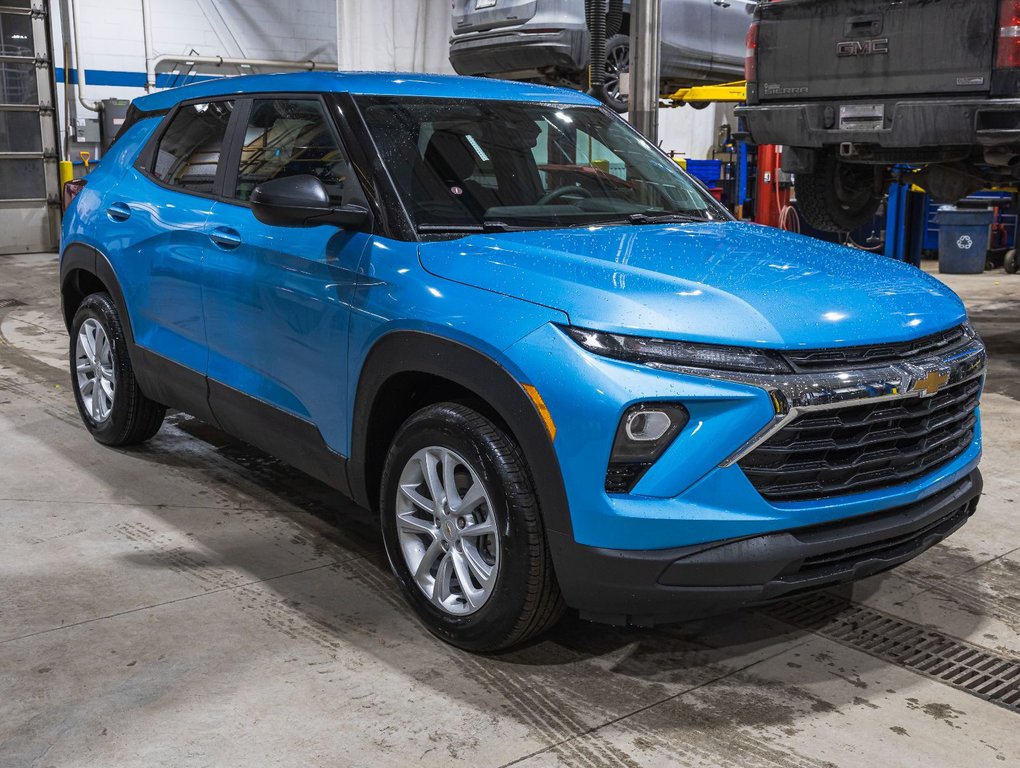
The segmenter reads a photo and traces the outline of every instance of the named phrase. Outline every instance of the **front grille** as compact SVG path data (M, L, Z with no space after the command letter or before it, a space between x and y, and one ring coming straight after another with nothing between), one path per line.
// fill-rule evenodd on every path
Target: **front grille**
M820 370L839 370L879 365L942 353L971 338L963 325L949 330L911 341L844 348L785 352L785 358L799 371L804 372Z
M741 460L738 464L761 495L770 501L787 502L818 499L864 492L906 483L944 466L963 453L974 439L981 386L981 379L973 379L947 388L932 398L907 398L867 405L854 405L810 412L797 418Z

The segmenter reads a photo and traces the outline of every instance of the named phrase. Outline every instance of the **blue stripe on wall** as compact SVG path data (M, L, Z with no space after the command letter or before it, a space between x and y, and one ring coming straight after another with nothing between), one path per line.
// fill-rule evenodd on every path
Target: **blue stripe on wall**
M144 88L146 80L145 72L85 69L86 84L100 86L114 86ZM186 75L170 73L157 73L156 78L156 88L166 88L215 79L219 76L190 74ZM65 68L56 68L55 73L57 83L66 83ZM70 70L70 82L77 85L77 70Z

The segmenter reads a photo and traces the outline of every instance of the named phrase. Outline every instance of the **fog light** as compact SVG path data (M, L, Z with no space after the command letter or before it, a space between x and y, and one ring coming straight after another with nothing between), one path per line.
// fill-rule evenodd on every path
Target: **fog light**
M661 456L677 437L689 420L687 409L678 404L655 403L634 405L625 412L617 429L605 483L606 492L615 494L629 493L645 473Z
M626 435L630 440L640 442L653 442L661 439L669 430L672 424L672 420L668 414L660 410L643 410L629 414L626 419L625 424Z

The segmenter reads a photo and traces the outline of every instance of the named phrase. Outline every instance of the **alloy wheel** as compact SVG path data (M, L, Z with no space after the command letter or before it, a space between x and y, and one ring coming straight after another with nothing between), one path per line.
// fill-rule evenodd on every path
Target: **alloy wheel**
M116 389L116 378L113 361L112 345L108 336L102 325L96 319L88 318L80 325L75 348L75 365L77 384L85 409L95 423L104 423L109 417L113 408Z
M629 72L630 64L630 53L628 45L617 45L607 51L606 56L605 86L606 92L612 99L626 105L629 96L620 94L620 80L622 74Z
M444 447L430 446L415 453L404 466L400 476L395 510L398 539L405 563L417 586L433 605L451 615L464 616L478 611L491 597L499 571L501 543L490 495L475 468L460 455Z

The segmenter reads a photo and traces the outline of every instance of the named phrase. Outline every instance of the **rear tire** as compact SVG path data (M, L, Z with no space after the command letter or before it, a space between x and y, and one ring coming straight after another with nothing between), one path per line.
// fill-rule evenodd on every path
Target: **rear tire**
M128 446L146 441L158 431L163 421L166 408L147 398L139 389L129 357L123 328L116 307L108 293L95 293L86 297L79 306L72 322L69 353L71 380L77 406L84 425L98 442L112 446Z
M1010 249L1004 257L1004 269L1007 274L1016 274L1019 266L1017 258L1017 253L1015 249Z
M797 173L795 179L795 186L798 209L806 221L817 229L830 232L851 232L869 223L874 216L882 200L882 195L875 193L875 169L870 166L845 163L831 149L819 155L814 173Z
M535 492L523 455L513 438L484 416L462 404L444 403L429 406L412 415L400 428L387 454L381 488L381 520L384 542L392 570L411 607L432 633L449 643L473 652L492 652L515 646L545 631L559 619L564 607L554 574Z

